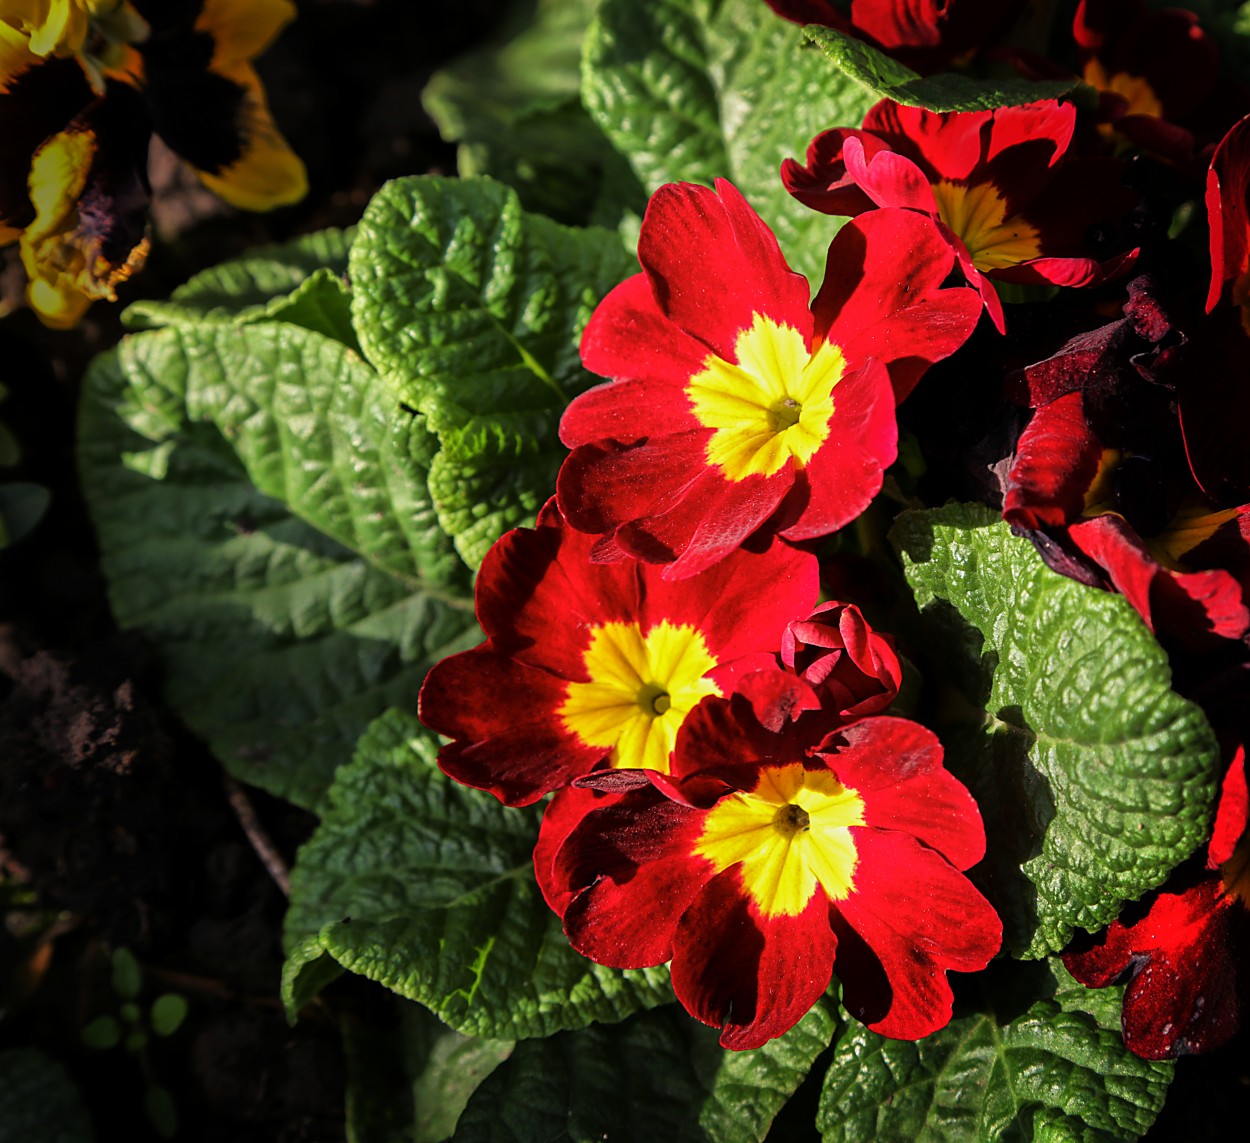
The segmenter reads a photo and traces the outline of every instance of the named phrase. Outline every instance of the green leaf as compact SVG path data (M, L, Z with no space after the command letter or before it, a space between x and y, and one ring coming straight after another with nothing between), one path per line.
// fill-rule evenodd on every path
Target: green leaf
M155 999L150 1010L150 1022L152 1030L157 1036L164 1037L172 1035L182 1024L188 1014L188 1004L185 998L180 995L166 992Z
M61 1065L34 1048L20 1048L0 1052L0 1143L89 1143L93 1136L90 1120L80 1100L78 1092Z
M117 948L112 955L112 983L115 993L123 999L132 1000L137 997L141 988L141 971L135 956L127 948Z
M636 1016L617 1027L596 1026L542 1040L523 1041L472 1097L457 1127L453 1143L536 1143L557 1138L582 1143L608 1138L745 1143L763 1140L773 1119L832 1039L837 1022L822 1001L788 1033L756 1050L736 1053L718 1047L716 1031L705 1027L674 1006Z
M711 184L717 176L732 181L774 230L791 265L818 283L824 271L826 248L841 222L802 206L786 192L777 173L783 158L802 157L815 134L835 126L857 126L875 99L855 81L832 74L822 53L805 44L800 28L760 11L760 0L604 0L585 42L583 62L583 98L587 109L618 150L625 154L649 194L666 182L683 181Z
M445 470L430 485L441 526L452 535L463 558L475 567L489 543L511 527L527 522L551 493L563 451L557 436L559 418L569 399L599 380L582 369L577 351L581 332L602 295L637 268L616 234L600 230L572 230L522 210L513 190L490 180L451 180L424 177L394 181L382 189L367 208L352 255L353 315L365 354L394 386L399 399L423 414L442 448L432 468Z
M236 776L307 806L313 806L369 721L391 705L411 703L430 664L480 638L469 600L468 573L439 527L425 486L428 463L435 446L421 419L397 408L387 387L354 352L331 339L288 325L177 326L132 337L93 364L84 385L79 456L87 497L99 534L114 613L121 625L142 629L159 648L166 668L166 698Z
M149 1085L144 1091L144 1104L146 1113L150 1122L160 1137L166 1139L174 1139L178 1130L178 1118L176 1106L170 1091L158 1085Z
M544 904L532 876L532 851L537 832L538 810L506 808L488 794L457 785L437 770L437 742L409 712L392 711L375 723L361 740L355 760L337 774L319 829L300 851L293 872L285 940L308 963L311 952L307 939L317 933L322 949L342 965L432 1009L444 1022L462 1033L499 1039L542 1036L595 1021L613 1021L672 999L666 968L621 972L597 966L569 949L556 918Z
M315 276L341 280L346 271L353 230L326 229L283 245L258 248L242 258L205 269L174 290L168 301L149 299L137 301L123 311L122 320L127 327L136 329L208 321L234 324L276 318L269 310Z
M842 74L860 85L875 99L889 98L899 103L940 112L984 111L1046 99L1057 99L1072 92L1080 86L1080 80L1031 80L1015 77L988 79L977 79L959 74L941 74L925 78L862 41L830 28L810 24L802 32L808 39L819 46Z
M646 198L631 171L581 105L579 96L581 44L593 12L594 0L521 0L502 23L499 41L471 51L434 73L422 94L422 102L446 141L459 143L458 170L462 177L490 176L515 188L524 207L568 223L594 222L614 227L627 206L641 214Z
M936 511L904 513L892 535L922 614L930 645L938 651L928 677L950 681L952 691L939 699L950 721L941 730L950 769L973 790L986 821L989 857L974 873L1005 921L1005 946L1029 958L1064 948L1076 926L1095 931L1115 917L1121 905L1156 886L1204 840L1210 823L1218 773L1218 748L1201 709L1172 692L1168 658L1125 598L1077 583L1048 569L1028 541L1017 537L988 508L956 505Z
M82 1030L80 1036L81 1042L86 1046L95 1050L107 1050L117 1045L121 1041L122 1030L120 1025L116 1019L107 1015L102 1015L89 1022Z
M443 1026L430 1014L414 1004L411 1009L425 1018L418 1024L416 1016L409 1016L408 1028L421 1028L425 1033L419 1056L420 1065L411 1087L415 1116L411 1131L411 1143L438 1143L451 1137L458 1121L474 1092L514 1051L514 1042L467 1037Z
M943 1029L917 1042L887 1039L852 1021L837 1042L822 1091L817 1123L824 1143L912 1140L923 1143L943 1141L1070 1140L1082 1143L1117 1143L1142 1136L1162 1108L1173 1063L1141 1060L1123 1046L1118 1020L1122 988L1090 991L1075 983L1057 960L1047 964L1042 978L1031 981L1030 994L1046 993L1022 1012L959 1014Z
M47 488L30 482L8 482L0 484L0 549L21 540L35 528L43 517L51 501L51 494Z

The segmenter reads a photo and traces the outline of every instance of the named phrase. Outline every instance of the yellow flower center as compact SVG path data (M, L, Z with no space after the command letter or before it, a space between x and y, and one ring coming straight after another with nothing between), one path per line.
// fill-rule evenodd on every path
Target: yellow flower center
M733 482L752 475L773 476L791 459L802 469L828 437L834 409L832 391L845 372L845 359L840 347L827 341L811 354L800 331L757 313L752 325L740 333L735 344L736 362L730 363L711 353L705 361L703 370L691 378L686 390L693 413L701 425L714 431L706 447L707 460Z
M932 186L941 219L965 244L977 269L985 271L1012 266L1036 257L1041 253L1038 230L1019 216L1006 218L1007 203L991 183L966 184L942 180Z
M649 768L666 774L677 733L688 712L705 696L722 694L718 686L704 675L718 665L699 631L692 627L663 621L643 633L637 623L608 623L594 629L583 660L590 682L570 682L560 714L566 727L588 745L612 750L608 760L613 767Z
M1083 81L1101 91L1107 91L1124 97L1128 103L1127 114L1162 117L1163 111L1161 102L1148 81L1142 77L1125 72L1118 72L1109 75L1099 61L1095 58L1088 61L1084 69Z
M845 899L852 890L857 857L850 827L863 824L863 801L855 790L845 787L828 771L807 771L801 763L765 769L755 790L731 795L722 800L709 814L695 852L712 863L718 873L740 863L744 887L764 916L794 916L803 912L819 884L831 900Z

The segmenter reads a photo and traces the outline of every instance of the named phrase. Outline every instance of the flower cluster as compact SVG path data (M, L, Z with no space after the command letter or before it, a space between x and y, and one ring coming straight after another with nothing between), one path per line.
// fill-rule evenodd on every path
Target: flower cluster
M810 544L854 520L877 494L896 451L896 402L969 337L982 305L973 289L946 285L957 258L932 220L909 210L883 209L847 224L830 243L825 280L816 292L786 264L774 236L731 184L668 185L652 196L639 237L640 272L608 294L583 332L583 363L611 380L572 401L560 429L571 450L536 527L507 533L485 558L475 596L485 644L437 664L421 690L421 718L450 739L438 759L447 775L521 806L552 792L533 859L538 883L576 950L602 964L624 968L670 963L676 996L730 1048L754 1048L792 1027L838 976L847 1009L886 1036L918 1038L946 1024L952 1012L947 971L977 971L999 950L1001 922L964 874L985 852L980 814L968 791L944 769L939 741L919 724L886 715L903 677L898 654L852 603L818 603L819 564Z
M1250 671L1250 462L1241 437L1248 410L1239 365L1250 352L1250 128L1235 98L1218 99L1217 53L1194 16L1174 10L1145 16L1137 0L1082 0L1072 24L1068 60L1088 85L1077 99L943 113L881 100L858 125L829 124L779 175L799 204L848 220L830 231L824 278L816 289L790 269L770 229L732 185L667 184L652 196L638 237L639 272L608 293L583 331L583 365L606 381L572 400L560 425L569 452L536 527L506 534L483 563L476 601L486 643L431 670L420 699L423 720L450 739L439 756L445 773L518 806L549 798L533 860L537 882L575 949L602 964L632 969L669 963L676 997L731 1048L754 1048L792 1027L837 976L847 1011L883 1035L917 1039L945 1025L953 1009L948 973L982 969L1002 942L999 916L965 874L985 855L980 811L927 728L899 716L904 664L891 638L871 627L872 593L820 600L819 583L851 583L848 531L884 493L905 504L930 460L941 492L989 502L1054 570L1125 597L1168 654L1177 691L1201 705L1220 741L1228 774L1207 849L1098 936L1077 939L1064 960L1091 987L1128 978L1123 1014L1126 1044L1150 1058L1217 1047L1237 1029L1248 980L1239 960L1248 920L1245 679ZM991 49L1026 75L1062 75L1065 67L993 46L1020 6L968 3L834 6L822 0L767 0L784 17L828 23L928 71ZM1178 233L1177 219L1205 194L1209 241ZM1175 69L1208 72L1200 87L1180 82Z
M812 140L804 161L788 159L780 172L789 193L814 210L861 219L883 207L907 210L933 219L1000 335L1008 331L1007 309L994 284L1101 288L1101 308L1050 307L1043 319L1021 305L1026 334L1003 350L982 351L1003 379L980 418L978 440L945 423L953 439L968 441L954 468L974 457L983 468L964 485L995 506L1056 571L1125 596L1169 654L1177 690L1200 703L1221 740L1228 771L1206 855L1179 866L1165 886L1132 905L1100 937L1078 939L1064 959L1075 977L1094 988L1127 979L1122 1025L1129 1048L1158 1059L1218 1047L1238 1029L1249 980L1242 962L1250 918L1246 878L1245 675L1250 665L1250 463L1242 429L1250 412L1240 378L1250 347L1250 123L1248 94L1220 77L1218 48L1192 12L1148 9L1143 0L1080 0L1072 23L1069 60L1098 97L1096 105L1050 101L980 112L941 114L881 101L858 126L832 126ZM1173 211L1202 200L1204 190L1210 248L1175 235ZM840 14L823 21L882 45L900 60L923 39L853 27ZM1050 59L999 51L1026 76L1051 78L1073 73ZM822 20L814 3L803 5L805 18ZM881 5L897 16L913 6Z
M28 281L27 302L44 323L55 328L73 327L94 300L116 300L116 287L140 269L147 258L148 148L153 134L194 168L207 187L242 209L265 210L299 200L307 190L305 170L275 126L253 63L296 13L288 0L14 0L0 7L0 245L18 242Z

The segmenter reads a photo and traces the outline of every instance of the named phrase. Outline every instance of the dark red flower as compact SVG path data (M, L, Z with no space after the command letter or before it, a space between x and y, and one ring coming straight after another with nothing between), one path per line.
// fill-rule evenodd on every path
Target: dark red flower
M604 564L589 559L594 538L567 527L553 502L544 509L534 529L514 529L493 545L477 575L476 613L487 640L483 645L443 660L431 670L420 693L419 712L426 725L454 740L441 750L438 764L455 780L490 791L507 804L526 805L600 766L647 767L664 772L681 723L704 696L728 694L738 673L773 665L785 625L810 610L819 589L815 558L778 541L763 552L736 551L706 573L673 584L662 579L657 569L630 559Z
M868 718L827 734L814 692L796 677L773 672L743 680L744 695L702 703L682 728L671 777L646 774L592 777L557 795L546 813L535 868L547 900L561 913L572 946L600 964L640 968L670 961L674 990L688 1012L722 1030L721 1045L735 1049L755 1048L792 1027L825 990L836 970L847 1010L883 1035L917 1039L947 1024L952 1009L947 970L973 971L984 967L1002 941L998 916L962 873L984 853L984 834L975 802L943 767L941 747L929 730L900 718Z
M664 576L675 579L708 568L764 527L794 541L823 536L853 520L875 496L896 450L895 395L904 396L930 364L954 351L970 334L979 307L972 290L939 288L953 265L953 255L928 220L904 211L880 211L846 226L830 246L825 280L813 303L806 280L789 269L771 232L731 185L718 179L718 192L688 184L669 184L654 194L642 225L638 252L643 271L614 289L597 308L582 337L582 358L588 370L617 379L575 398L562 419L561 437L573 450L559 474L556 496L574 527L603 535L596 559L626 554L668 566Z
M806 620L791 623L783 635L781 653L783 663L798 674L821 695L823 705L848 721L887 709L897 695L902 678L902 669L890 637L871 628L855 605L847 603L829 602L818 606Z
M1073 22L1082 80L1102 93L1100 112L1104 132L1120 136L1124 144L1159 154L1179 164L1193 158L1195 139L1186 122L1214 93L1219 72L1219 52L1214 40L1203 31L1194 13L1177 7L1153 11L1144 0L1081 0Z
M1226 1042L1238 1029L1250 984L1250 837L1247 833L1247 794L1244 749L1238 749L1225 779L1205 869L1185 868L1160 890L1128 909L1096 939L1081 939L1062 956L1066 967L1083 985L1101 988L1128 977L1121 1014L1125 1044L1138 1055L1152 1060L1209 1051Z
M1119 182L1120 164L1103 158L1073 158L1068 153L1076 118L1075 108L1052 100L982 112L936 113L883 100L867 112L862 129L838 128L819 134L808 148L806 167L788 158L780 168L787 190L807 206L826 213L859 215L876 207L896 207L921 212L939 221L967 279L978 289L998 329L1006 328L1000 301L988 279L1028 284L1091 286L1124 272L1137 255L1131 250L1103 262L1091 255L1086 235L1095 223L1118 220L1130 202Z

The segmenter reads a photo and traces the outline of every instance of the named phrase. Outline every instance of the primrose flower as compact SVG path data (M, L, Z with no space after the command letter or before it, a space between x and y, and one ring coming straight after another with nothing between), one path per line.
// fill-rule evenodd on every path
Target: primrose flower
M663 581L657 569L631 559L604 564L590 561L594 538L569 528L552 502L541 512L536 528L510 531L490 549L479 573L476 590L477 617L488 638L483 645L439 662L429 673L419 697L420 718L431 728L454 739L440 751L439 766L457 781L492 792L506 804L525 805L599 767L643 767L666 773L675 737L687 716L704 697L730 693L738 674L772 665L787 622L808 613L819 592L816 558L778 541L762 552L738 551L702 575L674 584Z
M558 477L557 496L567 520L578 529L603 535L596 559L626 554L669 566L663 574L671 579L702 572L764 527L794 541L826 535L854 519L874 497L896 452L895 399L909 392L929 364L953 352L970 334L980 307L972 290L939 288L953 266L953 254L928 220L911 212L883 211L843 227L830 247L825 280L813 303L807 281L789 269L773 235L732 185L718 179L717 190L672 183L653 195L640 231L639 258L643 271L609 292L586 326L580 350L587 369L616 380L584 393L570 404L561 423L561 439L573 449Z
M625 969L670 962L674 992L692 1016L723 1031L719 1042L729 1049L752 1049L787 1031L810 1009L838 973L845 1009L882 1035L915 1040L947 1024L953 999L946 972L980 970L999 949L1002 924L992 908L961 872L980 859L986 842L978 810L967 790L944 769L938 739L920 725L896 718L870 717L832 731L813 690L795 676L773 671L748 676L733 699L708 698L690 715L679 735L671 777L635 771L591 776L557 795L547 810L534 860L538 881L575 949L599 963Z
M1088 987L1105 987L1127 976L1122 1009L1122 1030L1127 1047L1146 1059L1162 1059L1214 1050L1237 1032L1250 995L1250 837L1247 833L1247 786L1243 748L1238 749L1225 779L1204 870L1185 866L1160 890L1131 906L1096 939L1081 938L1062 957L1071 975Z
M998 40L1018 17L1028 0L852 0L849 16L831 0L765 0L775 12L795 22L823 24L858 37L925 75L945 69L953 62L962 61Z
M1119 220L1128 203L1115 160L1068 156L1076 118L1075 108L1052 100L982 112L936 113L883 100L867 112L862 129L836 128L819 134L808 147L806 167L788 158L780 168L784 185L801 203L825 213L859 215L880 207L907 208L939 221L968 281L976 287L999 331L1006 329L1002 306L989 279L1028 284L1091 286L1125 271L1137 255L1131 250L1102 263L1088 253L1086 235L1093 223Z
M1213 95L1220 69L1219 52L1214 40L1203 31L1195 14L1179 7L1152 11L1144 0L1081 0L1073 21L1073 35L1078 47L1081 79L1101 93L1100 117L1104 134L1120 136L1124 144L1147 150L1181 163L1193 158L1194 136L1184 124Z

